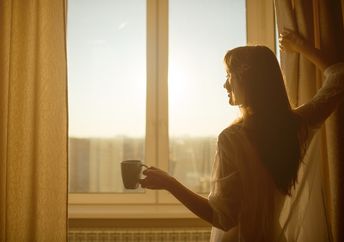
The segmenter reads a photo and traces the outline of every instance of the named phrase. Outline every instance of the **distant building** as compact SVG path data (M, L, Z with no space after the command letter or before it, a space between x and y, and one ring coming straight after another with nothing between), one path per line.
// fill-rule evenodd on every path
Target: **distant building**
M113 138L75 138L71 137L69 141L69 158L70 178L69 189L71 193L102 192L123 192L124 189L122 184L120 166L120 161L130 159L137 159L144 160L144 148L145 142L144 138L130 138L121 136ZM169 172L191 189L197 192L206 193L209 191L209 179L216 146L216 138L212 137L178 137L170 139L170 151Z

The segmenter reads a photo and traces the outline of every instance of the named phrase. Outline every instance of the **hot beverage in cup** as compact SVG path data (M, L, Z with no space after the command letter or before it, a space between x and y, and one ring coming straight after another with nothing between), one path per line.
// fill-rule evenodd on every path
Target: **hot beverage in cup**
M139 185L139 180L141 176L142 168L143 167L148 167L141 162L143 161L137 160L126 160L121 162L121 168L122 180L125 188L128 189L137 189Z

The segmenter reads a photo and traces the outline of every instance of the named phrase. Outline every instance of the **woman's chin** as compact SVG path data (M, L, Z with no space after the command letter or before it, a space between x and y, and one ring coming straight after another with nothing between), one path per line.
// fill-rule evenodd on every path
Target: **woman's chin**
M238 106L241 104L234 103L236 102L231 99L228 100L230 101L228 101L230 106Z

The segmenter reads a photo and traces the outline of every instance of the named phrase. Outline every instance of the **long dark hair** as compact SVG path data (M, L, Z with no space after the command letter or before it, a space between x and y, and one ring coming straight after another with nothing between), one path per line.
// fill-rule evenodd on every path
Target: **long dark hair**
M300 122L298 116L292 111L287 94L279 64L273 52L268 48L264 46L246 46L229 50L225 56L225 62L229 71L235 74L238 84L244 92L245 100L241 107L244 117L240 122L247 131L249 138L256 148L261 160L271 176L279 190L285 194L290 195L291 191L297 180L297 175L302 153L302 148L300 145L298 134Z

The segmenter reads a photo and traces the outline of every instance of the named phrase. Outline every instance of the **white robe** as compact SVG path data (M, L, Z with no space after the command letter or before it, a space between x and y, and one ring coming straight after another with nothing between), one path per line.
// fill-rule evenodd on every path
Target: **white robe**
M238 241L252 242L261 240L265 237L265 242L270 241L287 241L294 242L298 240L303 220L299 210L289 208L297 208L301 195L306 193L304 186L297 187L298 191L289 198L279 192L270 176L259 159L256 149L249 140L243 128L239 125L232 125L221 132L218 138L218 146L213 167L211 191L209 195L209 202L214 212L214 220L224 228L226 228L226 232L214 227L211 234L211 242ZM328 102L340 102L344 96L344 63L339 63L326 69L324 73L325 80L323 85L311 101L296 109L294 111L300 115L308 130L305 145L309 145L316 130L321 126L328 116ZM307 179L306 175L303 179ZM297 219L289 219L293 217Z

